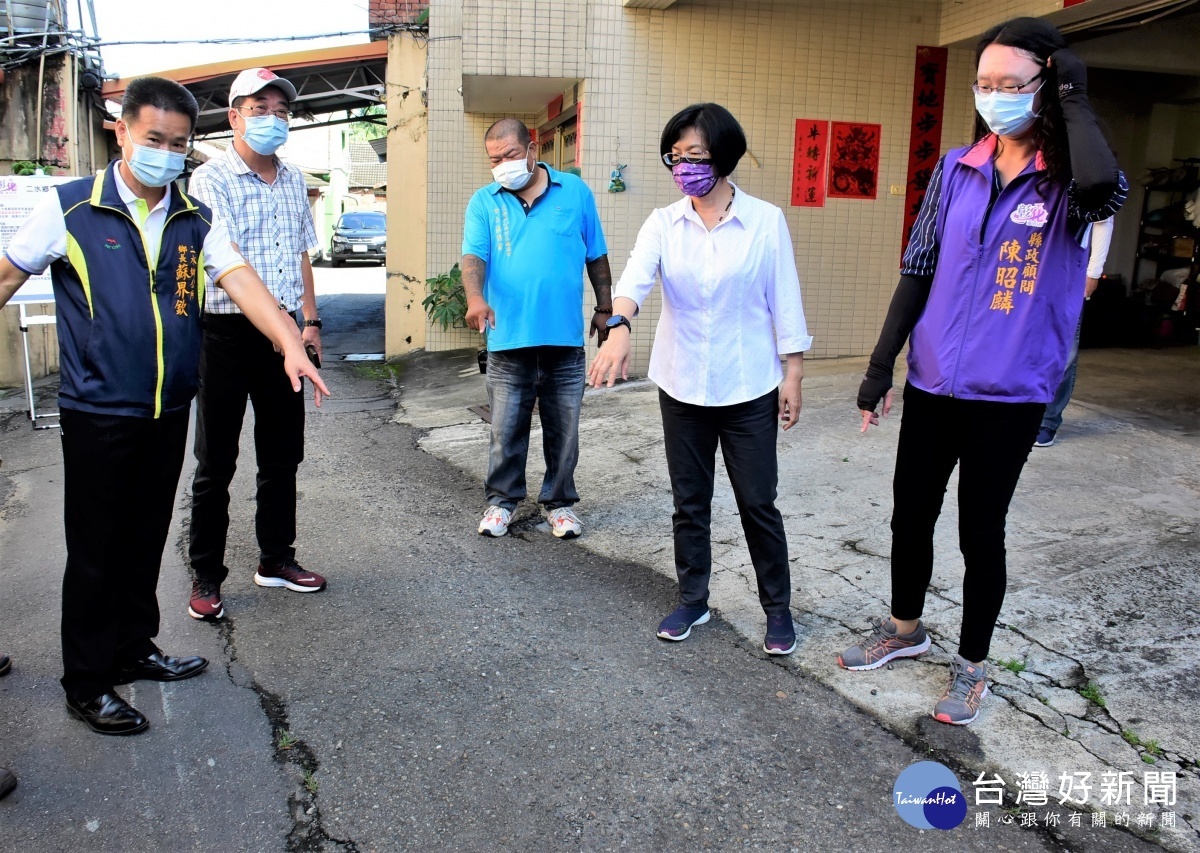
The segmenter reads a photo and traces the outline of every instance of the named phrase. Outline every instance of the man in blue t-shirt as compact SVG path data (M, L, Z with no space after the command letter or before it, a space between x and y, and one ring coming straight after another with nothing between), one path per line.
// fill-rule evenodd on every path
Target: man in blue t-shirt
M478 528L480 534L498 537L506 534L514 509L526 495L525 470L533 406L538 403L547 469L538 500L545 506L553 535L569 539L581 534L581 524L571 507L580 499L573 478L578 456L578 425L585 379L582 276L585 266L596 297L589 336L606 337L606 323L611 314L611 276L606 247L592 193L581 179L537 162L530 132L522 122L509 118L494 122L485 135L485 145L496 181L476 191L467 208L464 227L462 278L467 299L466 324L488 336L487 385L492 421L488 474L484 485L489 505Z

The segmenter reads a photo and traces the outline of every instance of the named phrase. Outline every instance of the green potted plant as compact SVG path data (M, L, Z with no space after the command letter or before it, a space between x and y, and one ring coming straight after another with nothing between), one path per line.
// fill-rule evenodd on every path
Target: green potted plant
M431 322L439 324L445 332L452 328L466 328L466 298L462 283L460 266L456 263L449 272L427 279L428 293L422 304Z

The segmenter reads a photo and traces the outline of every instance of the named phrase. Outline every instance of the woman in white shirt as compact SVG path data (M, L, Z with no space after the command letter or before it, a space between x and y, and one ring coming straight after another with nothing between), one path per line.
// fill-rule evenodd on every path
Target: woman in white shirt
M687 639L693 626L707 622L711 552L710 528L716 449L720 445L741 517L767 621L764 651L781 656L793 652L796 642L790 610L790 573L784 526L775 502L778 478L776 416L786 431L796 423L800 411L804 353L813 342L807 331L791 240L782 210L739 190L728 178L746 149L746 138L736 119L724 107L709 103L688 106L667 122L659 150L684 198L651 214L642 228L616 291L609 335L590 369L589 380L593 387L627 377L632 319L660 276L664 299L650 361L649 376L659 387L665 446L675 508L673 519L675 559L680 588L680 605L660 623L656 636L673 642ZM786 356L787 372L781 369L781 356Z

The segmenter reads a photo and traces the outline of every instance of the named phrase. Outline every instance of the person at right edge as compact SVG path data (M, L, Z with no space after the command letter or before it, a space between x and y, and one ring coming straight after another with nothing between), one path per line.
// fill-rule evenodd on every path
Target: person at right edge
M895 358L912 335L893 487L890 615L876 620L870 635L840 653L838 663L848 670L871 670L899 657L915 657L931 648L921 617L933 567L933 533L951 471L959 464L959 537L965 565L960 639L946 687L932 714L940 722L961 725L974 721L988 692L986 659L1006 588L1005 525L1007 510L1046 409L1063 375L1082 306L1090 224L1111 217L1124 202L1129 187L1100 129L1086 93L1086 69L1054 26L1035 18L1017 18L990 29L978 43L975 89L978 142L946 153L934 169L902 263L901 278L857 398L864 432L892 407L892 371Z
M1067 368L1052 401L1047 406L1034 446L1040 448L1051 447L1055 442L1057 433L1063 423L1063 414L1072 396L1075 387L1082 327L1081 315L1070 352ZM1091 251L1087 267L1084 300L1089 300L1097 289L1103 272L1110 246L1113 229L1112 218L1094 223L1091 232Z

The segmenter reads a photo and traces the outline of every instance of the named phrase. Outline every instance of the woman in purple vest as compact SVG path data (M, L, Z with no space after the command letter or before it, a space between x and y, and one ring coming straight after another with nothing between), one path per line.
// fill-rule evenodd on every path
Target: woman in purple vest
M1062 377L1082 305L1089 224L1114 215L1129 189L1086 96L1086 69L1054 26L1034 18L1017 18L993 28L979 41L975 94L978 142L949 152L935 167L903 261L900 280L858 396L864 432L891 408L893 361L909 340L908 371L893 488L890 615L877 620L870 635L838 656L839 665L852 670L874 669L895 658L917 656L931 647L921 616L933 566L933 532L950 474L959 465L960 546L965 564L961 637L946 689L933 711L937 721L961 725L973 722L987 693L985 661L1006 588L1005 517L1044 411Z

